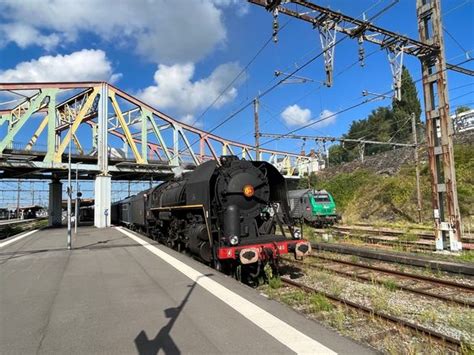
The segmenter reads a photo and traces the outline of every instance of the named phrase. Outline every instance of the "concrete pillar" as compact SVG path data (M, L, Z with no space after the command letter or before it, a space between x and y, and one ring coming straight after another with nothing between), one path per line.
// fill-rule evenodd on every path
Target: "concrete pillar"
M94 194L95 199L94 210L94 223L95 227L100 228L109 227L111 219L111 176L97 175L95 179Z
M48 226L62 226L62 183L58 180L53 180L49 185L49 195L48 218Z

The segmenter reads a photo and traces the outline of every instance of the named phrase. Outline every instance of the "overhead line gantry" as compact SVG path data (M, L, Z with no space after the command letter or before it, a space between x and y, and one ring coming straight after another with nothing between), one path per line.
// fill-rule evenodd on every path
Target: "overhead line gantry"
M359 47L359 59L363 64L364 54L364 42L373 43L387 50L392 70L394 98L399 100L401 96L401 75L404 54L417 57L421 62L426 121L426 131L431 181L433 214L437 249L449 249L455 252L462 249L461 239L462 229L457 193L452 136L453 126L449 111L446 70L456 71L463 74L474 76L474 70L446 63L444 49L443 29L441 19L440 0L416 0L416 7L419 35L420 39L416 40L375 25L369 21L352 17L305 0L247 0L251 3L263 7L273 14L273 32L275 37L278 32L278 15L284 14L312 24L314 28L319 30L322 47L326 74L326 85L331 87L336 37L338 32L358 41ZM293 10L288 5L298 5Z

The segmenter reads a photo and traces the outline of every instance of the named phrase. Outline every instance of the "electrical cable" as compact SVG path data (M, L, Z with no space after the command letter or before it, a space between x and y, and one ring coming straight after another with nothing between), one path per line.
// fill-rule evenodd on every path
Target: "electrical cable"
M271 86L258 95L260 98L265 96L268 94L280 85L289 77L294 75L312 63L326 52L342 42L349 37L346 33L341 38L316 55L306 62L301 66L292 71L288 76L282 79L275 84ZM252 105L253 99L226 118L206 133L210 134L219 128L245 109ZM393 0L389 5L367 20L368 23L379 16L400 1L398 0ZM190 147L191 147L201 140L199 138L192 143L191 142ZM189 148L185 148L185 150Z
M465 93L454 98L450 99L451 102L456 100L460 98L474 93L474 91L470 91L466 93Z
M462 3L461 4L454 7L450 9L443 13L442 14L443 17L458 9L462 7L472 1L469 0L467 0Z
M443 25L443 28L447 35L456 43L459 48L463 51L467 58L469 58L469 56L468 52L460 43Z
M250 66L256 59L272 41L274 35L271 35L268 39L260 48L246 65L234 78L221 92L210 105L208 105L206 109L191 123L191 126L194 126L218 101L237 80L241 77L243 73L245 73ZM282 27L278 29L278 34L286 27L290 21L290 18Z
M347 107L317 120L312 120L307 124L280 135L267 141L260 144L260 147L264 145L268 144L278 139L282 138L286 135L292 134L301 130L309 127L313 125L326 120L340 114L351 110L361 106L376 99L380 97L385 96L393 92L393 89L392 89L372 99L367 99L356 104ZM413 82L416 83L424 79L421 77ZM438 72L448 70L446 68ZM467 95L465 94L460 97ZM463 64L460 63L456 65ZM466 94L470 94L470 92Z

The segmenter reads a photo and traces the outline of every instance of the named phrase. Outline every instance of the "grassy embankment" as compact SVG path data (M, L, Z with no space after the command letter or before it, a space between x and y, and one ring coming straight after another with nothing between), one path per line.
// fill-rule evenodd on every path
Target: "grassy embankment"
M424 164L420 167L421 177L421 188L423 204L422 213L423 221L421 225L417 223L418 214L417 209L415 172L413 166L404 165L397 174L390 176L377 174L369 170L359 169L350 173L340 173L331 178L324 180L317 176L312 178L314 188L327 190L331 192L336 200L338 212L342 214L344 223L352 224L357 223L369 223L376 225L407 229L407 231L432 227L432 215L430 179L428 165ZM464 226L465 233L474 233L474 146L467 144L455 146L455 159L459 204Z

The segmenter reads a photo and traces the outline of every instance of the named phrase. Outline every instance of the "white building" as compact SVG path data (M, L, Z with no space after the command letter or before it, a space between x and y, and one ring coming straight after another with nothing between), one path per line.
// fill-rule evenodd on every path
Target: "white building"
M456 133L468 131L474 129L474 109L470 109L472 110L467 111L457 114L452 115L451 117L453 122L454 130Z

